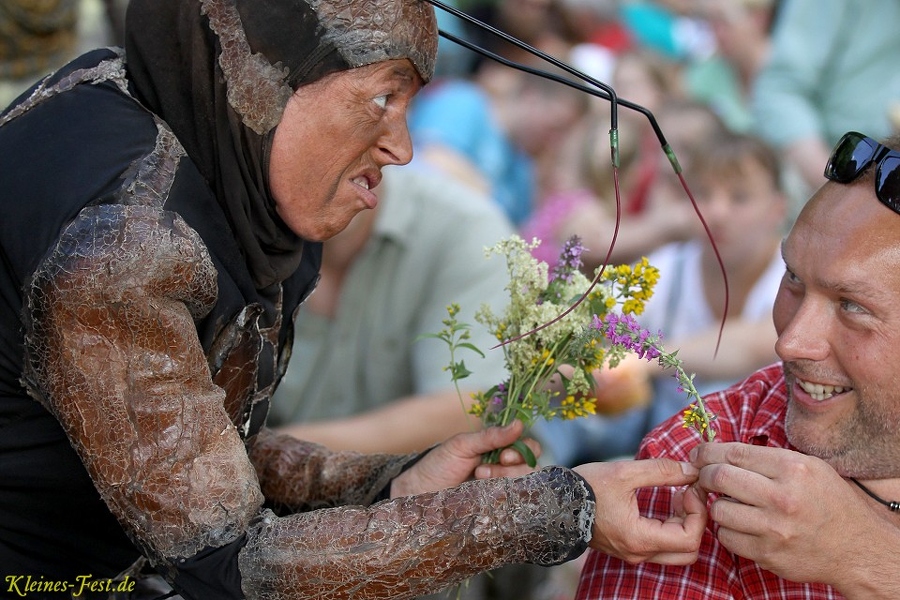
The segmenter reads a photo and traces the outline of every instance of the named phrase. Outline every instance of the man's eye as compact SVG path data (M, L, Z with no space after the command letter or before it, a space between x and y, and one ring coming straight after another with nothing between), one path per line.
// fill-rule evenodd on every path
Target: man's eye
M865 309L854 301L846 299L841 299L840 304L841 308L846 312L855 313L866 313Z
M388 99L388 95L382 95L375 98L374 97L374 101L381 109L385 109L387 104Z

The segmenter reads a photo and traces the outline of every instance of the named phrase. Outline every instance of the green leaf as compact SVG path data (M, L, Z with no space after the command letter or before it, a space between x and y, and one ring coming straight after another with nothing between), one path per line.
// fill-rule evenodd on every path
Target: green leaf
M463 379L469 376L472 372L465 367L464 361L460 361L452 365L451 366L451 373L454 380Z
M478 347L471 343L463 342L465 343L459 343L456 347L463 348L467 348L475 352L483 358L485 357L485 353L478 348Z
M522 440L518 440L510 446L520 453L528 466L534 468L537 463L537 459L531 449Z
M421 333L416 337L414 341L419 341L423 339L444 339L443 335L432 333Z
M520 405L516 405L516 418L524 423L526 427L531 425L534 422L535 418L533 411Z

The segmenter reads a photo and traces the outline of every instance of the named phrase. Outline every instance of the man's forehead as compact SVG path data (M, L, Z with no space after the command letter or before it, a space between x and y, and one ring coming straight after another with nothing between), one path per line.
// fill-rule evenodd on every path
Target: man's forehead
M891 211L876 199L874 186L869 182L857 180L849 184L842 184L830 181L822 185L805 204L795 222L795 227L804 226L849 234L863 228L870 231L881 226L893 226L894 224L884 220Z
M900 216L880 203L875 197L874 186L869 181L850 184L826 183L810 200L801 212L782 246L782 251L789 268L799 268L803 266L816 266L821 274L832 273L836 279L821 283L837 288L844 284L837 283L836 272L843 272L839 279L846 281L854 280L853 273L860 274L859 281L870 280L900 272Z

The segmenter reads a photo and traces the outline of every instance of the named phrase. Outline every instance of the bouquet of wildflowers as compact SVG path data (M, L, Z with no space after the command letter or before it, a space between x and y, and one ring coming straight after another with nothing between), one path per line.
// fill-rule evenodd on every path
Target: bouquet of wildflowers
M474 393L470 413L481 417L484 426L503 426L515 419L523 421L527 429L539 419L571 419L596 414L593 374L604 366L615 367L629 350L648 360L658 360L661 366L674 368L682 389L694 400L685 415L685 426L694 426L711 440L715 432L708 426L711 419L693 385L692 377L685 374L678 359L662 349L659 334L653 335L640 327L632 315L641 314L645 303L651 296L660 272L644 258L637 264L603 268L595 286L581 271L582 244L576 236L566 243L556 264L552 268L532 256L531 251L540 241L526 242L516 235L488 248L487 253L505 255L509 276L509 304L503 314L496 314L487 306L482 306L474 318L493 333L500 343L509 377L486 391ZM442 339L450 347L451 363L447 368L455 384L470 373L463 360L457 360L456 351L465 348L484 356L482 351L469 342L469 325L457 322L458 305L450 305L444 331L427 336ZM536 461L529 448L520 440L513 445L533 467ZM499 450L484 456L486 462L497 462Z

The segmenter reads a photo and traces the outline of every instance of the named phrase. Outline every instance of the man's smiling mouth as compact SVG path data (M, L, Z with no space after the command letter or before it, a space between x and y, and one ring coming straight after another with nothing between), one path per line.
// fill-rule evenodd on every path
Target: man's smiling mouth
M849 387L837 386L808 382L797 378L797 383L813 400L822 401L829 399L836 395L853 389Z

